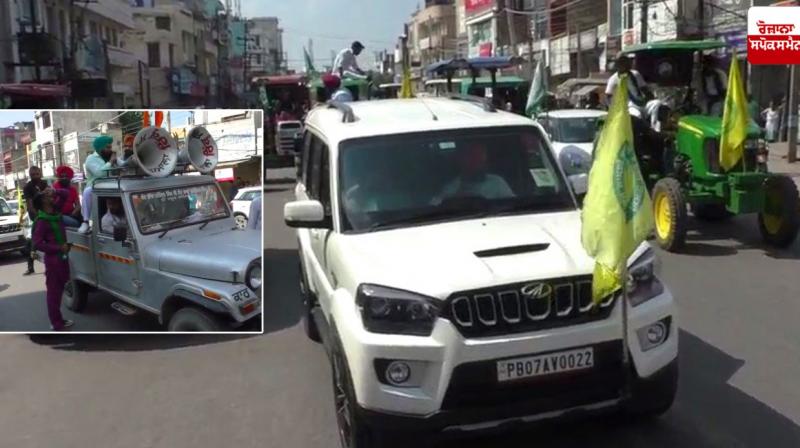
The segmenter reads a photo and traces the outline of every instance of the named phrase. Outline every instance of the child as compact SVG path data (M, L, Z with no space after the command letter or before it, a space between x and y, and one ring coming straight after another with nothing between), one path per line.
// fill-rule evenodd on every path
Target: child
M72 326L73 322L68 320L64 320L60 310L63 291L66 284L69 280L70 276L67 258L71 246L66 241L66 234L61 215L58 211L56 202L60 203L64 201L67 195L67 191L48 188L35 196L33 202L38 214L34 223L32 240L34 248L45 253L44 259L46 282L46 297L48 314L52 330L61 331Z

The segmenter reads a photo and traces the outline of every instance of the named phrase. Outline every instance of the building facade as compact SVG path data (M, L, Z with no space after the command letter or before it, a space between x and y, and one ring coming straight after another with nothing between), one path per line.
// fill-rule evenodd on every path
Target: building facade
M34 124L31 120L30 122L18 122L11 126L0 129L0 160L2 160L0 183L2 183L1 189L7 192L23 185L27 178L28 164L26 154L26 147L30 144L33 139L34 131Z
M249 77L280 74L286 72L286 60L283 48L283 31L279 25L279 19L275 17L255 17L247 20L247 57Z

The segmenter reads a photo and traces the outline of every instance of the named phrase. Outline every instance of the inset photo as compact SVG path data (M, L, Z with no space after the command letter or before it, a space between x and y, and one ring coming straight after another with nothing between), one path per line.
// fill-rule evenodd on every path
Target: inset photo
M101 333L177 332L262 332L262 254L261 197L263 193L263 112L259 110L200 110L0 110L0 305L0 332L29 333L54 332Z

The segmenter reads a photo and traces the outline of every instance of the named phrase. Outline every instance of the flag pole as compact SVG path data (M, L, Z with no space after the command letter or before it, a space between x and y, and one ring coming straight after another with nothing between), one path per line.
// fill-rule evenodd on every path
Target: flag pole
M629 398L631 394L631 366L629 350L629 339L628 330L629 326L628 319L628 306L629 302L627 285L628 281L628 269L626 260L622 273L622 329L623 333L622 344L622 364L624 371L624 382L622 394L623 399Z

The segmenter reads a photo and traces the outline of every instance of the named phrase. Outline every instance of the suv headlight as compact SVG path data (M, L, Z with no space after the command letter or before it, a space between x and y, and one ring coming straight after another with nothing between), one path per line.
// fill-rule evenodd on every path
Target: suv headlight
M663 285L657 276L660 270L660 264L656 256L654 249L649 248L631 264L628 270L628 278L626 284L628 298L631 306L637 306L663 293L664 289Z
M592 156L575 146L567 146L559 154L559 163L567 175L568 176L578 174L585 174L590 171L592 163Z
M429 336L432 332L433 326L439 314L439 304L435 299L410 292L371 284L361 284L357 289L356 302L359 307L366 330L375 333Z
M262 285L262 270L260 261L255 261L248 267L245 276L245 283L247 287L254 291L256 291L260 289Z

